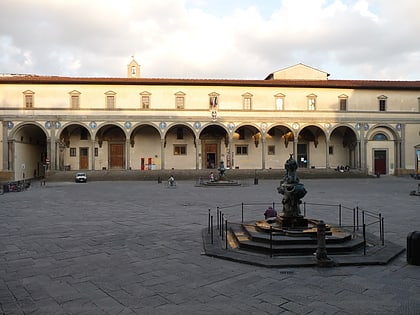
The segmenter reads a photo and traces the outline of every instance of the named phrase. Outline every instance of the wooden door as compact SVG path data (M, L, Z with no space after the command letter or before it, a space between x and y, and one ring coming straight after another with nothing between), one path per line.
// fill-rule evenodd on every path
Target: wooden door
M205 150L204 155L205 159L203 162L206 164L202 167L209 169L214 169L218 167L218 159L217 148L217 144L205 144Z
M122 169L124 166L124 144L110 144L110 167L111 169L115 168Z
M386 155L386 150L375 150L374 153L374 173L377 174L387 174L386 170L387 166Z
M84 169L82 170L88 169L89 163L89 149L87 148L80 148L79 153L79 169Z

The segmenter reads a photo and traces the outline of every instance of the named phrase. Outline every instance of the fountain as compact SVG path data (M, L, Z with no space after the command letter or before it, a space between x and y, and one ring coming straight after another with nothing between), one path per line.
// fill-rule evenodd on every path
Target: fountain
M212 186L216 187L221 186L239 186L241 185L238 181L229 179L226 176L226 169L224 163L224 161L220 161L218 169L219 172L218 177L214 177L213 173L211 173L210 178L206 181L201 181L200 184L204 186Z
M348 228L325 223L324 220L307 218L301 213L300 206L307 192L296 173L298 166L292 155L285 163L286 172L276 190L283 196L281 213L268 217L264 220L244 222L243 218L241 223L219 221L222 214L218 212L218 225L220 232L214 241L210 213L208 227L203 232L204 247L206 255L247 263L272 267L299 266L312 266L329 267L337 265L374 264L385 264L401 253L404 249L388 241L386 246L380 244L375 236L369 233L357 233L359 225ZM224 165L221 161L219 168L219 178L213 184L226 182ZM223 235L227 236L223 241ZM222 241L218 237L222 236Z

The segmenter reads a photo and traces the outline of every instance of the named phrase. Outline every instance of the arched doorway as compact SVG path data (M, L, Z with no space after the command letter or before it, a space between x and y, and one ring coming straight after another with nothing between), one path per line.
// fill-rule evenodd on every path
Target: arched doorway
M164 139L165 169L196 169L196 146L195 135L190 127L182 124L175 124L170 126L165 134Z
M46 133L44 131L41 127L35 124L25 123L16 127L16 129L9 141L9 152L8 157L9 163L9 169L14 170L14 179L17 180L27 179L40 177L44 177L48 168L50 167L50 156L48 150Z
M211 125L204 128L201 132L199 138L201 142L201 149L202 163L201 167L204 169L216 169L222 159L225 163L226 167L230 168L232 163L231 158L231 153L229 147L229 137L227 131L223 127L216 125Z
M126 149L125 145L126 143L126 136L122 129L118 126L112 125L105 125L99 129L96 135L96 141L99 146L98 151L98 156L101 160L102 169L125 169L126 165L125 161L126 153L125 155ZM107 162L102 160L107 156Z
M325 134L322 129L317 126L305 126L299 133L297 146L296 159L300 168L317 167L326 167L326 138Z
M290 128L283 126L279 125L271 128L267 131L266 138L267 151L266 166L268 168L284 168L284 164L286 160L290 157L290 154L293 154L294 139L294 135Z
M58 170L85 170L89 169L89 157L92 153L90 149L92 144L91 139L91 135L88 129L82 125L76 124L70 124L63 129L59 136L58 147Z
M159 131L154 127L150 125L141 125L136 127L133 131L130 136L130 156L129 167L132 169L148 170L161 169L162 162L161 149L160 142L161 144L161 139Z
M347 126L339 126L332 131L330 136L328 152L329 156L329 162L332 167L343 166L348 166L352 168L357 168L357 159L356 155L357 139L355 132Z

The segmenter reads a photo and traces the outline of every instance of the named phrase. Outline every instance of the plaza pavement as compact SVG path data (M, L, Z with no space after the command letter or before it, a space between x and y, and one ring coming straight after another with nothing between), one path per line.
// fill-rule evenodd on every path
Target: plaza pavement
M282 196L277 193L278 180L260 180L257 185L224 188L196 187L194 181L178 181L177 188L167 188L165 184L149 181L90 182L83 184L68 182L47 183L45 188L34 182L29 191L0 195L0 313L7 314L313 314L420 314L420 266L407 264L405 252L386 265L333 267L267 268L233 262L203 255L202 230L207 227L208 209L229 204L260 202L279 202ZM345 206L362 208L383 214L385 226L385 241L389 240L405 247L407 234L420 228L420 197L408 195L420 182L407 177L380 177L382 178L302 180L308 192L303 201L310 203L341 203ZM264 209L256 209L245 215L261 219ZM323 211L322 218L327 222L337 215ZM225 212L228 217L236 218L236 214Z

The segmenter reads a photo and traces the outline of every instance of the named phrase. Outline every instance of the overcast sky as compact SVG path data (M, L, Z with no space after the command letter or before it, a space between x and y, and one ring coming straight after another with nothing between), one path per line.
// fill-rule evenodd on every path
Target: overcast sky
M125 77L127 65L133 56L141 66L141 77L189 78L264 79L269 73L300 63L330 73L330 79L414 80L420 80L420 17L420 0L188 0L0 0L0 73L28 73L41 75L119 77Z

